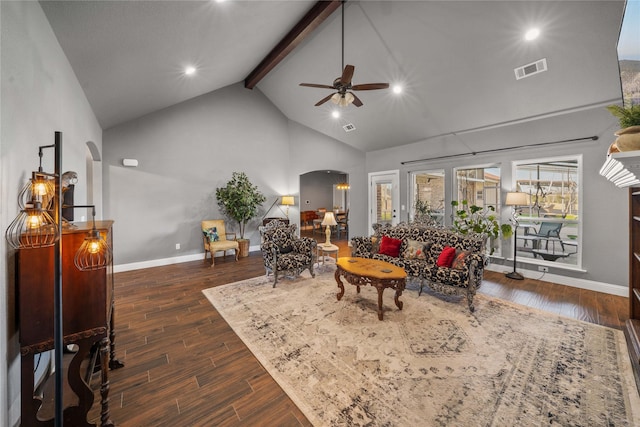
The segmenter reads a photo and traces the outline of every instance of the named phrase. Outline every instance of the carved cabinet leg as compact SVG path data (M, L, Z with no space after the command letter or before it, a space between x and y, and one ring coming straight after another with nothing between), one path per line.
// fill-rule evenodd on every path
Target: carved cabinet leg
M115 332L114 309L112 304L111 310L109 340L110 344L109 361L109 369L118 369L124 367L124 363L120 361L116 358L115 349Z
M108 375L109 368L107 363L109 350L109 339L105 338L100 341L101 378L101 386L100 390L101 396L101 427L113 426L115 424L110 420L109 401L109 397L108 397L110 386Z

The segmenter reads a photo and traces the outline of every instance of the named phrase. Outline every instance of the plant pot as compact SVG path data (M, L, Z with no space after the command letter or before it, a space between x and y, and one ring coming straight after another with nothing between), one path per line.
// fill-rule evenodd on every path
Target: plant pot
M615 142L616 148L621 152L640 150L640 126L632 126L627 128L620 130L614 133L617 137Z
M249 248L250 240L248 239L238 239L237 241L239 244L239 257L247 257L249 254Z

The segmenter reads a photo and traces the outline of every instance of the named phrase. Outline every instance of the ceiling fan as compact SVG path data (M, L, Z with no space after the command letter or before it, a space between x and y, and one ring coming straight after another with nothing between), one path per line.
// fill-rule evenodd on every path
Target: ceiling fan
M344 0L342 3L342 59L343 71L341 76L336 78L331 85L316 84L310 83L300 83L301 86L336 90L336 92L327 96L316 103L315 106L319 106L330 100L334 103L342 107L347 106L352 103L357 107L363 106L362 101L351 91L370 90L385 89L389 87L389 83L372 83L353 85L352 79L355 69L354 65L344 65Z

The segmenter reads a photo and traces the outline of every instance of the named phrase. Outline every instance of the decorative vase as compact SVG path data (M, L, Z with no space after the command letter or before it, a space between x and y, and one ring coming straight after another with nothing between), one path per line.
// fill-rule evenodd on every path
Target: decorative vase
M640 126L632 126L616 131L615 134L617 138L615 142L615 146L618 151L622 152L640 150Z
M249 248L250 240L248 239L238 239L237 241L239 245L239 257L247 257L249 254Z

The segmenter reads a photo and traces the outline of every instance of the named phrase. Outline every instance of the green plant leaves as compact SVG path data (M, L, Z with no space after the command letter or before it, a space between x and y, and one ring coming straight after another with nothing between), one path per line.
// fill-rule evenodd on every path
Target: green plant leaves
M640 104L636 105L632 105L626 108L618 105L610 105L606 107L612 115L618 118L621 129L626 128L632 126L640 125Z
M225 187L216 188L216 198L221 212L226 216L238 222L240 230L240 238L243 240L246 223L253 218L257 216L259 206L265 202L266 198L258 189L258 187L252 184L244 172L233 172L232 177Z
M452 200L451 204L453 208L453 215L452 228L462 234L476 233L481 234L485 234L490 238L496 239L500 237L507 238L513 235L513 230L510 224L499 224L497 215L493 214L496 210L494 206L480 207L476 205L469 205L467 199L460 202ZM462 204L463 209L455 209Z

